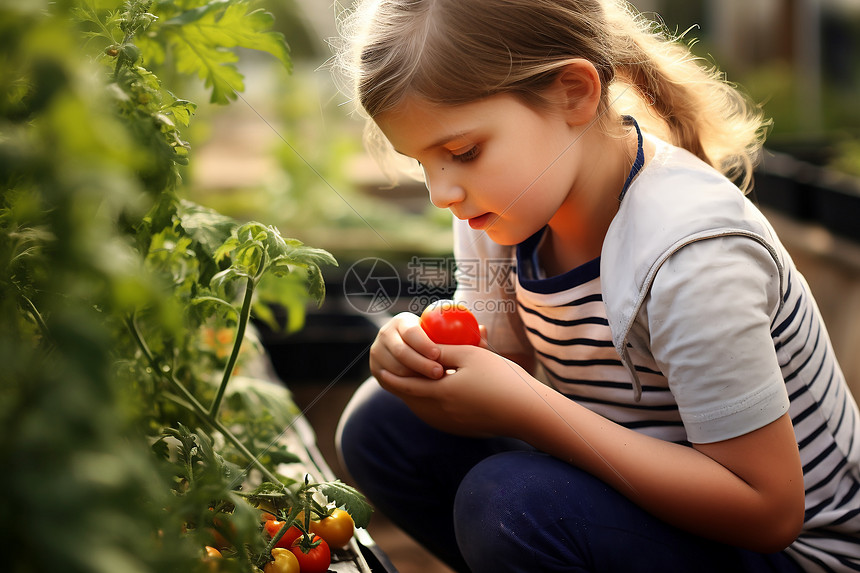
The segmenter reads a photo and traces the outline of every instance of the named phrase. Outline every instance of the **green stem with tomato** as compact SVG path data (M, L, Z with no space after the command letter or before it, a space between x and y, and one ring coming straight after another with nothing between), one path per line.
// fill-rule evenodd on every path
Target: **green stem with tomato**
M297 516L301 511L301 507L295 506L291 508L288 516L279 530L276 534L272 536L266 547L262 553L262 557L267 559L277 544L287 531L296 521ZM266 561L262 559L262 562L257 564L260 566Z

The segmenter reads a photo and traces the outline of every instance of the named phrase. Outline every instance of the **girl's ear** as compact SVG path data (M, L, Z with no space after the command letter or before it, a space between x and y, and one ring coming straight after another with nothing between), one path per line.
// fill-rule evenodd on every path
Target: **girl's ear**
M566 65L556 79L551 89L555 100L561 104L564 115L570 125L584 125L591 122L597 114L602 91L602 87L598 72L592 63L584 59L575 59Z

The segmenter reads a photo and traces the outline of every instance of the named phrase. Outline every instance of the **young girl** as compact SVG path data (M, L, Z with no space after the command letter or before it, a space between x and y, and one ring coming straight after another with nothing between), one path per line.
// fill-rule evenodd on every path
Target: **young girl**
M360 388L340 422L339 445L348 472L379 509L459 572L574 571L626 572L859 571L860 560L860 414L844 380L811 293L766 220L745 197L762 134L762 117L736 91L624 4L610 0L373 0L358 6L349 23L357 41L343 59L354 73L355 96L379 140L421 164L433 204L453 212L459 299L477 313L484 337L482 347L437 345L428 339L414 314L397 315L381 329L369 355L373 377ZM511 285L495 279L506 266L515 268Z

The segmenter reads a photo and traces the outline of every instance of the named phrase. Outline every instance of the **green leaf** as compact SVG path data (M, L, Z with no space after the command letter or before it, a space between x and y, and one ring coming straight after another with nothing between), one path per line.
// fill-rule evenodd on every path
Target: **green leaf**
M236 221L213 210L186 200L181 200L177 211L181 227L214 258L218 258L215 253L221 253L222 259L224 255L221 251L226 241L230 240L231 234L237 225Z
M160 459L165 460L169 460L169 447L166 441L162 438L156 441L151 447L154 454Z
M234 318L238 318L238 310L230 303L220 298L213 296L200 296L191 300L190 303L201 316L208 317L225 315Z
M363 495L354 488L338 480L335 481L322 483L318 485L318 490L328 499L334 502L337 506L342 507L349 513L358 527L366 528L369 523L373 510Z
M196 104L187 100L175 99L172 103L161 108L161 111L166 114L172 115L180 124L186 127L190 125L190 119L196 112L197 108Z
M264 482L252 491L247 493L237 492L237 494L245 498L249 503L258 507L262 506L267 509L277 510L282 509L287 510L298 502L294 495L284 484L268 482ZM287 486L295 484L295 480L288 480Z
M300 457L290 451L284 446L277 446L267 450L266 453L271 459L271 464L275 466L281 464L298 463L303 461Z
M215 250L214 257L217 263L227 258L240 244L238 238L233 236L224 241L222 245Z
M162 23L161 27L168 35L175 51L177 68L180 72L198 75L212 91L211 99L213 103L225 104L237 97L237 92L244 91L243 77L234 65L239 58L231 49L242 47L268 52L277 58L289 69L290 65L289 49L281 33L271 31L273 20L271 14L260 9L252 10L248 1L240 0L231 2L216 0L207 4L184 12Z
M212 277L211 283L213 287L220 288L225 288L226 283L236 280L249 278L249 275L233 267L227 269L218 273Z

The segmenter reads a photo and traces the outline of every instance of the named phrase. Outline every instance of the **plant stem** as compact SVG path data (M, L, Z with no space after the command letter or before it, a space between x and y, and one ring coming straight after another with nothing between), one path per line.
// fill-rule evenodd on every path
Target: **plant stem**
M232 351L224 370L221 382L216 395L209 409L209 414L213 419L217 418L218 413L228 383L231 377L240 351L248 321L249 321L255 284L254 278L248 277L246 284L245 294L242 307L240 312L238 324Z
M270 555L272 550L277 544L295 520L302 509L298 506L291 507L290 513L277 533L272 537L261 555L266 558ZM261 567L264 563L258 563Z
M290 508L290 512L283 524L276 534L271 538L261 554L262 558L257 565L262 567L268 559L275 547L296 519L303 510L301 503L299 503ZM299 496L298 500L302 500L301 496Z
M42 316L35 305L30 298L26 297L22 293L21 297L27 308L26 309L29 313L39 328L43 338L43 340L47 342L50 338L50 331Z
M243 456L262 473L267 480L273 483L281 484L280 480L253 455L241 441L227 428L212 416L207 410L181 382L172 374L163 371L139 331L132 317L126 319L127 326L150 365L159 375L168 380L190 405L192 410L212 429L219 432L240 451Z

